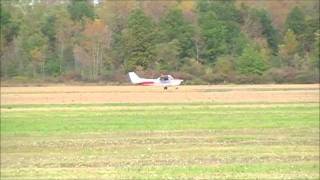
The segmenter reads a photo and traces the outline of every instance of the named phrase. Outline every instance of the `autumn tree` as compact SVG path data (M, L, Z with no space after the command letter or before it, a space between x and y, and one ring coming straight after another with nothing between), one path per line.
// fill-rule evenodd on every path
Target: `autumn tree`
M76 52L83 51L80 53L85 54L86 59L80 61L81 67L87 69L86 73L82 73L82 74L86 79L93 80L97 80L100 75L101 75L102 69L104 64L103 64L106 57L106 51L109 47L110 34L109 33L106 25L100 20L97 19L93 21L89 21L85 26L85 28L82 34L82 38L84 38L80 41L80 45L76 51Z
M108 29L110 32L110 52L108 55L109 59L107 67L105 67L106 74L111 74L124 73L125 55L125 50L124 52L125 46L123 37L125 33L128 26L128 18L131 11L135 9L138 3L134 1L101 1L100 5L95 8L98 16L104 23L108 25Z
M294 55L297 54L297 49L298 51L299 44L296 37L295 33L289 29L286 33L284 37L283 44L280 45L280 55L282 59L284 65L289 66L294 66L295 64L294 59Z
M235 58L231 56L222 56L218 58L214 65L213 69L214 77L213 77L215 82L226 82L230 81L231 77L235 76L235 66L234 64Z
M167 11L173 7L177 6L177 1L139 1L140 7L145 13L146 15L151 17L153 19L158 22L162 18L164 17Z
M59 60L58 59L59 65L59 74L63 75L66 73L73 73L75 69L74 63L73 50L73 46L76 41L77 37L77 34L80 34L81 26L77 23L73 22L65 6L63 6L56 9L56 41L57 45L56 53Z
M46 44L47 44L45 37L42 34L38 33L34 33L26 39L24 44L27 51L28 57L30 58L32 66L33 77L37 77L38 73L39 74L42 76L44 76L45 71L45 67L46 53L47 48Z
M41 30L41 24L42 22L40 18L44 13L45 9L43 4L39 3L32 6L33 7L28 7L30 12L22 17L24 23L21 26L19 37L18 37L20 53L22 57L25 57L28 64L25 65L24 73L27 73L35 78L40 76L41 77L45 77L45 66L47 54L46 54L48 46L48 40Z
M145 73L164 72L176 73L187 79L192 83L252 82L306 82L310 83L319 81L319 44L319 1L300 2L295 5L285 2L262 2L258 7L245 1L240 1L247 5L240 5L238 0L216 0L155 2L151 1L100 1L95 5L93 0L40 1L36 0L1 1L0 25L1 29L1 47L0 51L1 65L1 77L9 80L26 78L33 79L41 78L49 80L79 80L94 81L101 80L108 81L125 82L127 71L140 70ZM264 4L267 8L260 8ZM283 7L280 12L279 7Z

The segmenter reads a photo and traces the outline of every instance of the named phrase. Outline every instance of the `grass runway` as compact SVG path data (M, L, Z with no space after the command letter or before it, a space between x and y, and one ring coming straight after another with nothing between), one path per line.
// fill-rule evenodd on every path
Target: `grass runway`
M137 104L133 103L97 104L86 105L82 104L26 105L2 105L1 110L1 179L160 179L291 179L319 179L319 103L315 102L279 103L260 103L145 103Z

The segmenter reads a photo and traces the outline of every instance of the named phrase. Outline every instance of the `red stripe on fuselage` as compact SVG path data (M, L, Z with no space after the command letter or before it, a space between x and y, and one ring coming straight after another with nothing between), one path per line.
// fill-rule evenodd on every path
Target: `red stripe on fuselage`
M148 86L153 85L155 83L151 81L149 82L144 82L138 83L139 85Z

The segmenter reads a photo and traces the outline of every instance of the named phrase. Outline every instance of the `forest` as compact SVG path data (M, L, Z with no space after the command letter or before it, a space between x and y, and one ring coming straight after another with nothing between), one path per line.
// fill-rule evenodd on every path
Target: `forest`
M22 83L37 82L99 82L113 84L128 84L127 72L134 71L141 75L156 77L161 74L169 74L186 80L186 84L259 83L318 83L320 63L319 56L319 0L301 1L297 0L285 1L231 0L208 1L204 0L192 1L138 1L66 0L1 0L1 27L1 80L5 81Z

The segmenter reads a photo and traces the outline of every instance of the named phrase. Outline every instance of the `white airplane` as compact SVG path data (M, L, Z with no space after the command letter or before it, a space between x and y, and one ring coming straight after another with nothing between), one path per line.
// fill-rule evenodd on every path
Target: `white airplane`
M129 77L131 81L131 83L140 85L149 86L163 86L165 90L167 90L169 86L176 86L176 90L180 84L184 80L180 79L175 79L170 75L163 75L156 79L149 79L141 78L134 72L129 72Z

